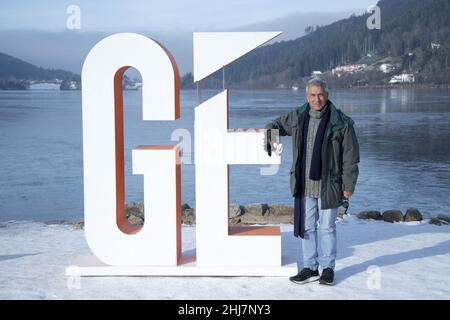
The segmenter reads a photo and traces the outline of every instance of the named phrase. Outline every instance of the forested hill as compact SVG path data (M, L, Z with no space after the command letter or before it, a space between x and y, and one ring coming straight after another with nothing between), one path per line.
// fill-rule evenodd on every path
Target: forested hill
M408 72L415 74L417 83L450 84L450 0L382 0L377 3L381 10L381 29L369 29L366 23L370 13L359 16L353 16L328 25L326 21L318 21L318 25L307 28L308 34L295 40L279 42L259 48L226 68L226 79L228 87L243 87L264 88L287 87L298 84L302 84L313 71L329 72L337 66L359 63L366 58L370 57L368 65L378 61L392 62L396 67L396 73ZM378 75L370 68L358 76L353 75L349 81L347 76L340 79L346 86L354 83L371 84L382 84L389 80L386 75ZM217 74L206 80L203 85L212 84L221 80L221 75ZM191 85L191 75L187 74L181 83L186 87Z
M0 53L0 89L26 89L30 82L31 81L50 81L56 79L63 81L67 81L72 80L78 82L80 81L80 76L68 71L41 68L19 59L3 53Z

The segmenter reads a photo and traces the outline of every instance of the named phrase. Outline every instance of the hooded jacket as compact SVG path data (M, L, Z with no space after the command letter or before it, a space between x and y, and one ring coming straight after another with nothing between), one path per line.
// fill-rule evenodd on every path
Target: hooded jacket
M321 194L321 209L337 208L342 204L343 196L343 191L354 192L359 172L358 168L358 164L360 160L359 151L359 146L353 125L354 121L340 110L335 107L333 103L329 100L329 107L331 112L330 119L327 125L323 142L321 149L322 155ZM265 129L279 129L279 136L292 136L292 142L293 160L290 172L290 187L292 196L298 195L297 184L297 179L304 179L298 169L297 161L300 161L298 146L298 141L301 141L303 132L303 119L310 108L309 104L307 103L295 110L283 115L266 125Z

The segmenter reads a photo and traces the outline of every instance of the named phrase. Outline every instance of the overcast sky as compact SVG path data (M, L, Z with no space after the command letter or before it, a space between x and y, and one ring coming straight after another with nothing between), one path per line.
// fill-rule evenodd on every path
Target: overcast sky
M340 12L352 10L359 15L364 12L370 4L376 4L376 0L277 0L228 0L224 1L202 0L166 0L162 1L142 0L112 0L106 1L78 0L0 0L0 30L23 29L62 31L66 28L66 21L70 14L66 13L68 5L78 5L81 11L81 31L103 31L154 30L170 32L185 31L212 31L273 20L293 13L322 12ZM327 25L328 21L317 21L317 25Z
M79 74L84 60L90 49L100 40L110 34L120 32L136 32L159 40L175 57L181 74L192 71L192 31L279 31L284 32L275 41L295 39L302 36L307 26L327 25L340 19L346 18L352 13L359 15L366 12L368 5L376 4L376 0L231 0L108 0L0 0L0 52L8 54L41 67L69 70ZM71 4L79 7L81 14L80 30L67 29L66 24L72 14L66 11Z

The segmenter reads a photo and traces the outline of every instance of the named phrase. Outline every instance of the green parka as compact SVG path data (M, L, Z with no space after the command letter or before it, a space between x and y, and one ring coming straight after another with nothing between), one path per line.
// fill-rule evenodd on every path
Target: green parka
M354 121L337 108L329 101L330 112L330 120L327 125L321 151L322 155L321 200L321 209L338 208L342 203L343 195L343 191L354 192L358 174L358 164L360 160L359 153L359 146L353 125ZM266 125L266 129L279 129L279 136L292 136L293 163L290 172L290 186L293 197L297 192L297 178L300 177L300 173L296 172L299 159L298 141L301 141L303 132L303 119L309 107L308 102L302 106L291 112L278 118Z

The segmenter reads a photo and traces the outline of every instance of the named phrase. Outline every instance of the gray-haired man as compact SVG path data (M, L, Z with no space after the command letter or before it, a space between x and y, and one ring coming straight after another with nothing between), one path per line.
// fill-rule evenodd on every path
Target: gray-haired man
M281 136L287 135L292 136L293 146L293 161L290 173L290 181L291 193L295 197L294 214L294 235L302 237L303 261L303 269L296 275L289 279L295 283L302 284L318 280L322 284L332 285L334 281L334 271L337 247L336 230L335 224L338 207L353 194L358 177L359 147L353 124L353 120L335 107L328 97L328 91L326 83L322 80L316 78L309 81L306 87L307 103L293 111L276 119L267 125L267 129L278 129ZM319 279L319 265L322 269L322 273ZM266 137L270 137L269 130ZM268 152L271 147L269 141Z

